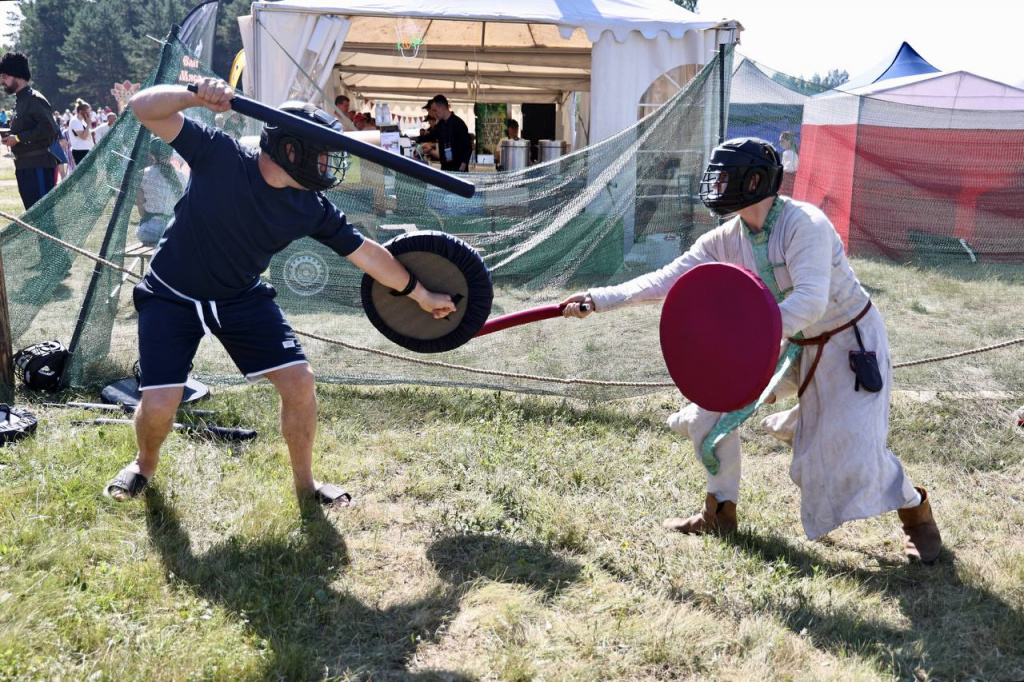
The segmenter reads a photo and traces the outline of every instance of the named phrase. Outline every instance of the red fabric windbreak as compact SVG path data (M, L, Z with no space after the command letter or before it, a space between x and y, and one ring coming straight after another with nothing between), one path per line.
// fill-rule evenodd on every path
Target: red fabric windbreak
M820 206L837 229L849 254L861 256L881 255L902 260L926 254L968 258L968 250L981 261L1018 262L1024 259L1024 130L962 129L924 129L862 125L804 125L800 162L793 197Z
M1024 137L1024 130L915 129L860 125L848 251L859 255L877 253L901 259L915 256L915 248L958 248L954 242L963 238L978 259L1017 261L1024 255Z
M830 219L848 250L853 189L857 129L857 125L816 125L804 124L801 129L802 141L799 163L793 194L793 198L818 206Z

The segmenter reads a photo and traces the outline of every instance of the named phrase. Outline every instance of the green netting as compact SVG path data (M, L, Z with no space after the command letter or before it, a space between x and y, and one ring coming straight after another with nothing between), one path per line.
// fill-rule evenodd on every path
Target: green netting
M355 162L344 184L328 195L366 236L382 242L408 229L439 229L460 236L480 250L496 281L494 315L558 301L572 291L623 281L670 262L717 223L700 204L696 189L709 152L717 142L729 92L719 91L732 73L732 52L708 65L664 106L614 137L551 162L515 172L469 176L479 189L474 199L465 200L363 161ZM132 283L118 273L10 225L1 234L15 348L58 337L74 351L66 380L77 387L125 376L136 358L136 318L131 299ZM658 342L658 306L646 306L588 320L551 320L487 336L441 356L418 357L505 373L617 381L668 382ZM67 179L23 217L26 222L117 263L138 270L136 230L142 219L137 200L150 160L151 136L127 113ZM370 348L412 355L388 342L367 322L359 301L360 271L314 240L303 239L276 256L266 274L294 328ZM415 364L325 342L303 339L319 379L355 383L426 383L606 397L640 393L644 388L602 388L493 375ZM166 45L148 84L181 82L209 73L175 40ZM233 383L242 379L216 340L206 339L195 361L195 375L210 383ZM793 112L773 101L758 109L756 83L743 101L742 122L776 126ZM232 113L215 116L203 108L186 112L237 137L258 134L260 124ZM906 387L945 388L953 383L942 369L925 368L901 375ZM974 386L990 386L992 376L1007 374L1005 354L988 361L972 378ZM935 346L917 346L918 333L895 331L894 338L906 339L908 352L896 360L934 354ZM810 160L802 152L795 193L799 199L802 180L821 182L817 174L804 175ZM1003 340L1015 330L992 328L970 340ZM769 77L764 92L787 84ZM943 336L947 351L965 347ZM806 130L796 129L806 152Z

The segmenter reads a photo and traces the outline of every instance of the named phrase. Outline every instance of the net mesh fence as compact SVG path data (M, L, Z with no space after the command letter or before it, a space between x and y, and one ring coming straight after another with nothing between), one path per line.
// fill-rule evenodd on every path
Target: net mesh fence
M326 194L364 235L380 242L412 230L440 230L460 237L480 252L495 281L493 316L559 301L573 291L620 282L669 263L718 222L701 205L696 191L709 154L721 133L791 140L795 171L787 172L783 193L823 206L845 239L869 290L885 299L885 259L974 267L955 281L996 298L1023 288L1017 270L1024 257L1024 204L1019 197L1024 138L1024 112L959 112L939 128L939 113L887 102L855 100L860 122L808 125L805 111L820 98L831 108L831 93L814 94L812 85L746 61L734 72L731 50L704 68L664 105L610 139L520 171L469 175L478 190L472 199L461 198L363 160L352 159L344 183ZM318 242L304 238L276 255L264 277L276 288L280 305L297 331L411 358L485 370L492 374L415 363L308 337L302 340L319 380L365 384L401 383L475 387L602 398L636 395L653 387L584 385L519 376L669 384L658 341L658 306L630 308L586 320L550 320L483 337L447 353L419 357L385 340L367 321L359 296L362 272ZM97 385L129 374L138 354L131 279L11 224L1 234L14 348L56 337L74 352L65 378L72 387ZM188 167L126 113L69 177L21 217L27 223L138 273L147 265L148 251L138 241L162 222L187 181ZM930 300L922 296L919 314L899 308L887 312L896 361L928 357L1024 335L1019 324L973 316L972 334L964 336L964 323L947 315L926 320ZM896 377L903 389L1021 390L1019 351L1009 350L974 357L953 380L946 365L928 365L903 371ZM211 73L172 38L146 85L187 82ZM227 384L243 380L217 341L205 339L194 362L194 375L208 383ZM259 134L260 124L232 112L217 115L198 107L185 113L240 139ZM915 269L922 281L952 287L944 270ZM920 121L932 121L936 127L913 128Z

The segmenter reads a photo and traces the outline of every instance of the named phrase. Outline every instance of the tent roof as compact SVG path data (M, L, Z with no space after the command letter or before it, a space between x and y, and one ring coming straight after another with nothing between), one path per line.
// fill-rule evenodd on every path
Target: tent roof
M939 72L939 69L930 64L911 46L907 42L903 42L888 58L880 62L876 66L841 85L836 89L844 91L854 90L879 81L922 74Z
M877 99L936 108L978 111L1007 110L1024 111L1024 90L965 71L921 74L883 81L849 91L849 95L868 96Z
M719 25L719 21L708 21L666 0L519 0L513 4L503 0L407 0L406 4L392 0L282 0L254 2L253 18L267 12L336 15L351 22L335 67L347 90L369 100L418 101L442 91L453 101L502 102L559 102L567 92L590 90L592 45L608 30L621 43L635 30L650 39L664 33L678 40L689 31L699 31Z
M450 27L452 34L458 34L462 42L484 45L481 33L492 23L528 25L544 24L557 26L562 38L568 38L578 29L582 29L590 43L597 42L604 31L611 31L619 42L624 42L631 31L636 31L651 40L661 31L680 39L687 31L711 28L720 22L706 20L668 0L521 0L512 3L499 0L419 0L403 4L394 0L280 0L276 2L259 2L265 9L292 10L379 18L388 21L393 26L396 20L411 19L444 20L463 25ZM489 46L495 36L486 34L486 42ZM472 26L482 22L486 25L484 29Z
M807 96L791 89L773 79L748 59L743 59L734 70L730 93L730 105L755 104L784 104L801 105L807 100Z

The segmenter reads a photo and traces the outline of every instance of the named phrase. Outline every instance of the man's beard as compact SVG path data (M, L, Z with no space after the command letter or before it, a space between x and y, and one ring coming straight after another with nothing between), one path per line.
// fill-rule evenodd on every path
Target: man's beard
M9 85L4 84L6 85L3 85L3 90L4 90L6 94L15 94L16 90L16 86L15 84Z

